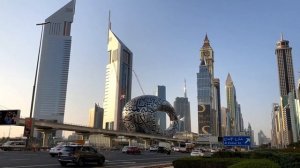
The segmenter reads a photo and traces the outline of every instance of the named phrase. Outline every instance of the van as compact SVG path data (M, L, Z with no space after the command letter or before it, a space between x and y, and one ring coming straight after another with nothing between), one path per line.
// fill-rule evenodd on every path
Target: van
M5 150L3 151L14 150L24 150L26 146L26 145L25 141L8 141L4 143L1 147L1 149Z

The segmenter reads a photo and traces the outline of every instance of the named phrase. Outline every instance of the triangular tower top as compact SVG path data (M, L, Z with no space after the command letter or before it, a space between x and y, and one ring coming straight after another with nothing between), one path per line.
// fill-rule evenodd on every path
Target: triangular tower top
M210 43L208 38L207 33L206 33L204 41L202 48L211 48Z
M230 74L229 72L226 80L226 85L232 84L233 82Z

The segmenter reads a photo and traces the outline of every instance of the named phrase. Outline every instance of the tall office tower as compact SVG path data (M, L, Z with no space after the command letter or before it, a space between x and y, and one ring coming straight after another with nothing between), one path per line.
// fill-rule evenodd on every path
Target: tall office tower
M226 87L227 103L227 107L230 113L230 135L237 135L236 117L236 94L235 87L234 85L231 77L229 73L226 80Z
M241 129L241 112L240 103L239 105L237 101L236 104L236 128L238 136L239 134L242 130Z
M300 78L298 81L297 93L298 91L297 95L298 93L298 98L296 100L296 104L295 102L296 106L296 111L297 125L298 135L298 139L300 139Z
M158 111L156 118L156 122L159 126L161 130L165 130L166 128L166 113L164 112L160 112ZM162 85L163 86L158 85L157 88L156 95L160 98L164 100L166 100L166 87Z
M106 72L105 93L103 106L104 108L104 115L103 128L110 130L116 130L118 131L123 129L122 122L122 114L123 108L127 102L131 99L132 79L132 68L133 54L126 46L112 31L110 25L111 25L109 21L108 40L108 63L106 67Z
M221 129L222 129L220 137L221 136L229 136L230 134L230 114L227 108L223 107L221 109Z
M95 104L95 106L89 110L89 127L96 128L102 128L103 124L103 117L104 109L102 108L97 104Z
M213 90L214 95L213 98L213 107L214 105L213 109L215 109L215 123L216 127L215 131L217 136L221 136L222 135L221 122L221 102L220 95L221 97L220 92L220 80L218 78L214 78L213 81L213 87L214 85Z
M273 103L272 110L272 116L271 114L272 120L272 127L271 132L272 138L271 136L272 141L271 145L274 147L279 148L283 147L283 131L282 118L282 114L280 110L280 107L278 103Z
M262 130L260 130L260 132L258 134L258 145L260 146L261 145L265 145L270 143L271 142L270 138L267 138L265 134L264 134Z
M212 98L211 89L212 85L211 80L211 76L208 69L207 65L205 63L204 59L202 59L201 62L199 69L199 73L197 73L197 89L198 109L198 133L201 134L211 134L211 130L214 129L212 124L213 115L211 113L211 102Z
M244 131L244 122L243 117L241 112L241 108L240 104L238 104L238 108L240 112L240 130L241 132Z
M297 92L298 98L300 101L300 78L298 81L298 85Z
M210 44L207 34L206 34L202 48L200 49L201 59L201 60L205 60L205 62L206 64L211 77L211 81L212 80L214 79L214 52L211 46L210 45Z
M296 95L295 88L293 64L292 57L292 49L293 48L289 47L289 41L283 39L283 36L281 36L281 38L276 44L276 51L278 67L279 82L280 90L280 96L283 97L287 96L290 92L293 92L295 96Z
M184 97L176 97L174 104L174 108L176 112L176 113L179 117L179 126L178 131L181 132L185 131L190 132L191 132L191 126L190 109L190 102L188 100L186 90L186 86L185 84L184 91Z
M287 145L293 142L296 142L298 132L297 131L295 127L296 126L295 122L296 114L295 110L294 103L291 104L291 99L295 99L296 92L295 87L294 78L294 74L292 56L292 49L289 45L289 41L283 39L283 37L281 34L281 38L276 44L276 48L275 52L277 57L278 69L279 81L281 101L280 104L283 118L282 118L284 134L284 144Z
M61 123L64 119L65 106L67 87L69 66L71 46L71 23L72 25L75 9L75 2L76 1L72 0L45 20L45 22L50 22L44 25L44 29L42 42L39 66L38 77L36 92L36 97L34 105L34 119L40 119L53 120ZM61 130L56 133L57 138L62 136Z
M246 132L246 135L250 136L251 142L251 146L252 148L255 144L254 139L254 131L253 131L251 126L249 122L248 124L248 128Z

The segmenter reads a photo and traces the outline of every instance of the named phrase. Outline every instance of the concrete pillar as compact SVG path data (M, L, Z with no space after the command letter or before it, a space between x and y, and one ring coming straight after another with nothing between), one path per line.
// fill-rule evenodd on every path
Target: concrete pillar
M44 130L42 131L43 137L43 145L42 143L43 147L48 147L49 145L49 139L53 132L52 130Z
M132 146L132 139L130 138L128 138L129 146Z
M148 139L144 139L144 148L145 150L149 148L150 146L150 140Z

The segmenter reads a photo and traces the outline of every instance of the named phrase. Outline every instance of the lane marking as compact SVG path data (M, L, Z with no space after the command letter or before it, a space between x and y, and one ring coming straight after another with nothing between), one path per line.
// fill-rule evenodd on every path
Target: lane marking
M45 164L43 165L35 165L21 166L7 167L1 167L4 168L18 168L31 167L44 167L53 166L57 166L61 164Z
M9 159L12 161L25 160L30 160L28 159Z

